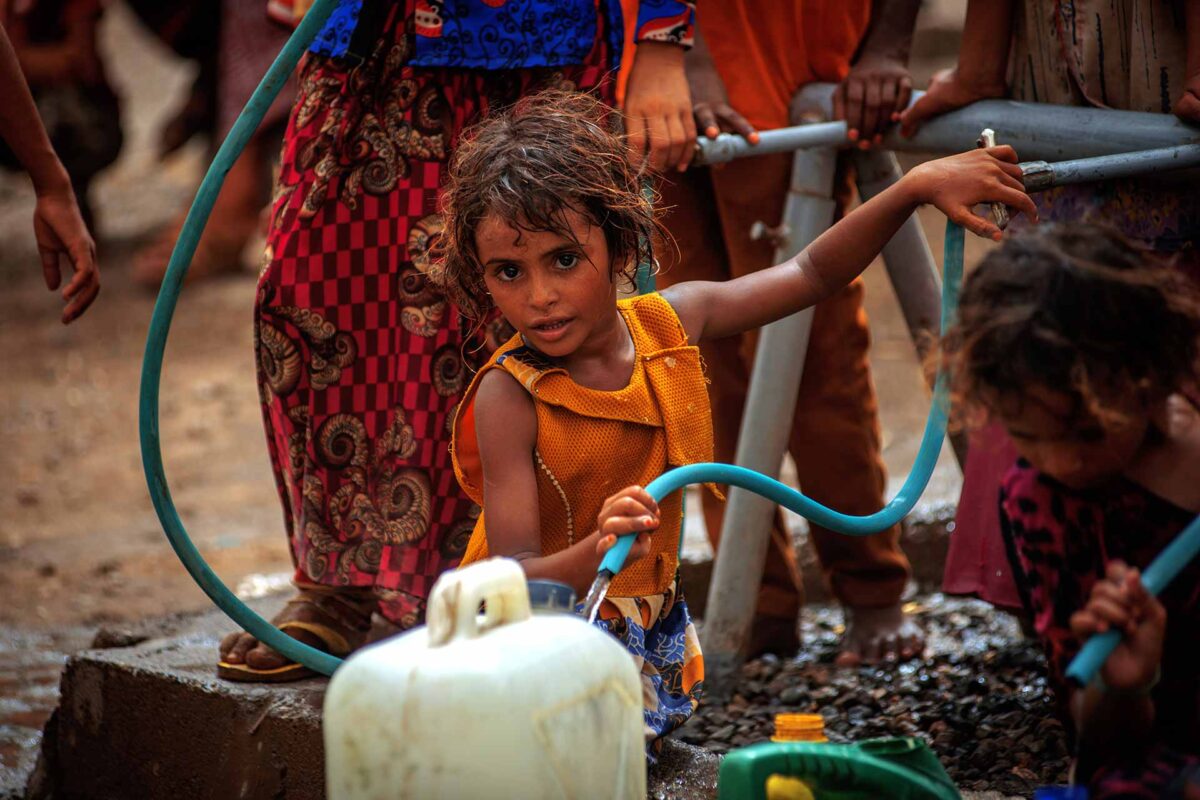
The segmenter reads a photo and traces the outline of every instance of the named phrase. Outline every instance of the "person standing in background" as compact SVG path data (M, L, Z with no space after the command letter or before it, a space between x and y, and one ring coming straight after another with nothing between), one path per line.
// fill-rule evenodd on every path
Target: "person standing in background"
M427 595L439 574L459 563L480 510L457 484L449 458L450 424L466 384L469 363L482 363L509 334L502 318L468 319L438 290L430 274L440 259L444 229L439 200L450 157L464 129L519 99L546 88L580 89L611 103L625 28L619 0L342 0L299 68L299 93L288 126L256 304L255 331L264 421L296 570L297 594L274 622L298 639L340 655L364 643L376 610L391 629L407 629L423 620ZM624 103L632 158L638 167L664 171L687 165L695 146L683 56L692 39L692 4L675 0L645 0L637 14L638 43ZM271 681L303 678L307 671L239 631L221 642L218 674L234 680Z
M688 55L687 71L698 129L710 138L725 130L756 140L755 130L788 126L797 94L812 81L836 81L835 115L848 121L851 137L864 149L872 146L907 104L912 90L906 63L920 0L728 0L703 6L699 11L697 45ZM882 507L886 479L881 457L877 404L867 358L869 338L860 279L817 305L789 445L803 490L818 501L849 514L870 514ZM756 221L779 223L790 181L790 154L753 157L668 178L663 189L664 204L671 208L663 222L678 244L677 260L664 252L661 286L691 280L729 280L772 265L774 243L749 237ZM923 634L902 612L900 600L911 570L899 544L899 525L871 537L847 537L812 525L812 540L835 595L846 610L847 623L839 662L845 664L909 658L923 650ZM799 570L782 514L777 512L750 642L751 655L769 651L790 656L798 648L797 619L803 596ZM733 460L754 352L756 332L701 345L709 373L717 461ZM706 496L703 503L709 538L717 546L723 520L723 506ZM838 217L844 213L852 194L848 164L842 160L837 181Z

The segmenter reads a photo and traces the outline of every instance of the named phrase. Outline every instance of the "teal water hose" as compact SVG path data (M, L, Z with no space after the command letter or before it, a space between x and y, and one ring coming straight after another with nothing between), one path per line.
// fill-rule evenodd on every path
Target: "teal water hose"
M658 502L681 486L709 482L730 484L759 494L823 527L848 535L865 536L880 532L894 525L910 512L928 483L941 451L946 431L948 396L947 377L939 371L935 384L931 408L913 467L896 496L880 511L866 516L851 516L832 510L784 484L755 471L733 465L708 463L694 464L676 468L658 477L645 488ZM956 311L963 266L964 231L960 226L948 220L945 233L943 293L940 326L944 334ZM599 570L613 577L622 567L636 537L629 535L622 538L606 553Z
M331 675L341 660L288 636L243 604L215 575L187 535L170 494L162 461L159 427L159 394L163 356L170 324L187 269L225 177L301 58L336 6L338 0L316 0L277 57L219 149L198 190L168 264L151 319L143 361L139 405L139 424L143 466L153 504L171 545L195 581L210 599L246 631L287 658L326 675Z

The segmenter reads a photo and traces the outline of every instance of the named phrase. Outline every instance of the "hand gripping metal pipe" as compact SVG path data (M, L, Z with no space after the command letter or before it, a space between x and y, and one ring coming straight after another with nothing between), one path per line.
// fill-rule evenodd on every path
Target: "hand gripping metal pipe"
M226 174L253 134L270 105L334 9L338 0L316 0L265 76L218 151L190 209L169 262L151 320L143 361L139 406L139 424L143 466L154 507L170 543L189 573L210 599L245 630L287 658L328 676L341 664L341 660L286 635L241 602L216 576L189 538L172 499L163 468L159 427L159 392L166 339L186 272ZM722 464L696 464L670 471L646 487L658 499L689 483L716 481L742 486L798 511L819 524L854 535L866 535L900 520L912 507L927 482L945 430L944 388L941 378L914 469L895 498L881 511L865 517L850 517L825 508L784 485L753 472ZM1200 550L1200 520L1196 521L1148 568L1143 578L1150 591L1160 591ZM1200 134L1189 128L1182 132L1142 118L1163 115L1134 115L1116 128L1135 145L1153 144L1164 147L1200 141ZM1118 641L1101 635L1088 644L1072 664L1073 678L1088 681ZM961 263L962 231L954 225L947 234L947 249L956 238L959 256L946 259L948 273L944 282L943 325L956 297L959 275L949 275L950 264ZM988 124L975 119L977 104L930 123L925 138L932 139L946 126L963 125L974 132ZM632 540L621 540L605 558L603 569L619 572ZM840 128L837 136L816 144L846 146L845 123L827 123ZM951 150L955 147L938 147L917 137L909 149ZM1117 152L1123 148L1106 140L1099 145L1101 153ZM781 142L777 151L809 146L808 142ZM1042 146L1031 154L1049 157L1063 154ZM718 161L769 151L761 147L753 152L732 153ZM1056 106L1038 106L1040 119L1055 112ZM808 126L828 138L830 131ZM1075 165L1073 174L1088 167ZM1111 116L1129 112L1103 112Z

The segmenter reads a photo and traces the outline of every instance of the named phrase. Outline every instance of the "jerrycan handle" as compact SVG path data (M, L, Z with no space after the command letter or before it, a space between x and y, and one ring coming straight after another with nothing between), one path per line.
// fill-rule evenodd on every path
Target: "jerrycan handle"
M454 640L475 638L489 630L505 624L520 622L530 618L531 612L529 597L524 570L512 559L494 558L443 574L434 585L428 607L427 629L431 646L442 646ZM484 614L479 614L480 604L484 604Z

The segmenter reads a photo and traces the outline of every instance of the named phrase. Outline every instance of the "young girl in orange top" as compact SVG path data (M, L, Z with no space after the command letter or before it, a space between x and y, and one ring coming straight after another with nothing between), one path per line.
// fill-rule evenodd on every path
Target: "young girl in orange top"
M492 555L518 559L529 577L567 582L582 595L595 577L601 557L622 533L639 535L600 612L599 623L624 643L638 660L643 675L647 739L653 742L687 720L700 698L704 664L676 576L681 514L679 494L657 505L642 487L666 468L711 459L711 421L697 341L747 331L808 307L845 285L863 270L916 207L929 201L977 234L999 238L999 230L970 211L977 202L1001 201L1033 215L1012 148L998 147L922 164L893 187L849 214L796 257L772 268L723 283L685 281L659 293L619 301L619 284L652 257L655 217L620 137L611 132L616 114L585 96L556 93L526 101L480 126L459 146L444 201L447 224L443 278L466 312L479 317L495 305L518 332L477 374L462 402L453 427L453 459L462 488L483 507L463 560L464 565Z

